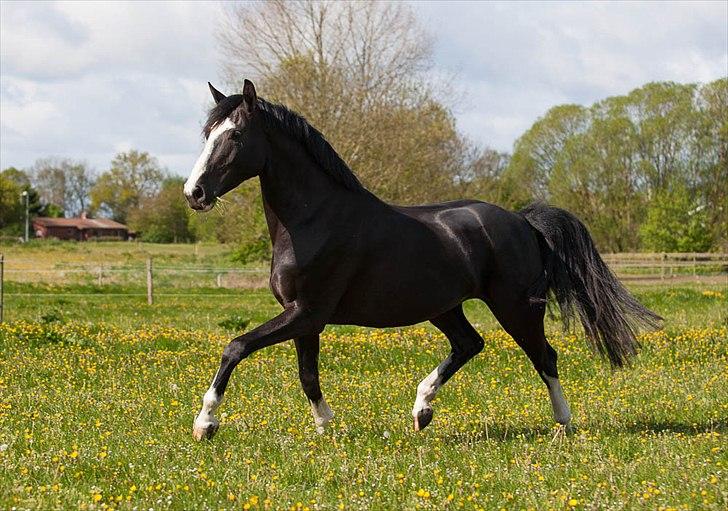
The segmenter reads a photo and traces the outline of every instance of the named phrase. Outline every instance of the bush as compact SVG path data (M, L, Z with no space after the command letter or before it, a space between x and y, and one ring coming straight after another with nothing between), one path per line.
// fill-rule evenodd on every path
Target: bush
M250 323L250 319L245 317L239 316L233 316L218 323L218 327L219 326L227 330L239 332L244 331Z
M713 241L710 228L707 208L696 200L687 187L681 184L671 187L657 194L648 206L647 218L640 230L643 246L648 249L659 252L703 252L710 249Z
M266 233L265 237L259 237L259 238L240 245L233 253L232 260L240 262L244 264L256 262L267 261L271 259L271 244Z

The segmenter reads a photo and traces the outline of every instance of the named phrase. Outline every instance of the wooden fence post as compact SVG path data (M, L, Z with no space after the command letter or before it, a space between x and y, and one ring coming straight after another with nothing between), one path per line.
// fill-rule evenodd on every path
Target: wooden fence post
M695 281L699 281L699 279L697 275L697 262L696 253L692 253L692 259L693 267L692 265L693 276Z
M0 253L0 323L4 322L3 321L4 313L4 254Z
M147 301L149 305L153 305L153 277L152 262L152 258L148 256L147 263Z

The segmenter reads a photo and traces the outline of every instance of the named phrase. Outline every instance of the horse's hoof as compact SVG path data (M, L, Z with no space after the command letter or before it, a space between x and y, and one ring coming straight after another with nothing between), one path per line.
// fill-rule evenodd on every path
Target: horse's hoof
M201 424L195 424L193 428L193 436L197 441L208 440L213 438L219 427L219 422L215 421L216 422L209 422Z
M414 431L420 431L429 425L432 420L433 416L433 412L432 408L425 408L420 410L414 418Z

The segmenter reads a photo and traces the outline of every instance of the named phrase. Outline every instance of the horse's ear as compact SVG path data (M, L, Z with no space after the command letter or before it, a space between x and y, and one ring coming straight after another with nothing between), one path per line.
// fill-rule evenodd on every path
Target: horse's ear
M244 100L246 104L248 112L252 112L256 108L257 102L257 96L254 84L246 78L244 81L243 94Z
M213 98L216 104L226 98L226 96L215 88L209 81L208 85Z

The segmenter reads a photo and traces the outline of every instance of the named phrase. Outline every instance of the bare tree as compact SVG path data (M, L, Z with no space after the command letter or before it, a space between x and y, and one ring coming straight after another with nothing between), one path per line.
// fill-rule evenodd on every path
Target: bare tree
M29 173L32 177L33 184L40 194L41 201L45 204L52 204L58 207L65 212L66 206L66 169L73 164L68 160L53 158L37 159Z
M41 201L45 204L52 204L60 208L66 216L76 216L87 209L89 202L89 194L93 184L93 173L86 162L63 158L45 158L37 160L30 171L34 185L40 193Z
M225 56L222 67L229 83L240 83L244 74L253 74L257 78L266 78L278 74L281 64L292 61L302 56L308 56L325 82L329 73L341 73L349 88L357 93L353 96L363 104L386 96L399 101L402 89L412 85L412 81L421 81L421 74L429 69L432 50L432 39L420 26L411 7L406 3L365 1L350 2L270 0L262 3L250 4L232 4L225 28L218 36Z
M271 0L266 2L233 4L229 9L226 25L219 35L223 58L222 65L230 87L237 88L245 77L256 79L262 96L282 103L306 116L326 137L369 187L386 198L401 202L419 202L452 196L459 138L452 114L445 102L451 97L443 83L435 82L427 72L431 66L432 38L420 27L410 4L394 2L328 2Z
M82 212L86 212L90 205L90 200L89 195L94 183L94 177L92 172L85 162L76 162L66 171L65 190L66 215L71 216L79 216Z

